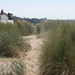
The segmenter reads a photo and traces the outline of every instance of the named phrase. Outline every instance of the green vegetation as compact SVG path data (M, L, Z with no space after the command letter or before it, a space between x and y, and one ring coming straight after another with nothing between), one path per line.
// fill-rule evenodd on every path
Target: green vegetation
M55 27L58 23L60 21L56 21L52 20L54 21L43 21L37 25L37 29L36 29L38 36L38 38L42 38L40 37L44 38L48 38L48 36L49 30L50 30Z
M17 51L23 51L24 49L28 49L27 46L29 47L29 46L25 41L23 42L22 38L18 29L18 28L16 24L7 24L9 23L6 24L0 23L0 57L14 57L15 55L15 57L19 56L19 52ZM24 44L24 42L25 42L25 43Z
M13 16L13 21L16 22L19 20L24 20L33 24L33 25L37 25L39 23L43 20L45 20L45 18L41 19L35 18L29 19L31 18L24 18L26 17L23 18L15 16Z
M37 33L40 34L41 32L41 25L37 25Z
M43 21L37 25L37 33L41 33L46 32L54 27L55 27L55 25L59 22L57 21Z
M29 35L33 33L33 28L31 24L27 22L24 22L20 20L17 22L17 26L22 36L24 36Z
M27 51L31 48L30 44L26 42L28 40L23 37L24 36L29 35L33 33L33 28L30 23L21 21L18 21L18 22L14 24L6 23L0 23L0 62L1 60L0 67L0 75L25 75L25 65L24 60L21 60L25 58L25 52Z
M41 71L41 75L75 75L75 24L70 22L62 21L51 21L53 22L48 22L42 25L42 26L46 28L43 28L43 29L48 31L48 36L49 36L47 40L45 41L43 46L42 48L41 63L41 69L40 67ZM50 26L47 26L48 25ZM46 26L48 27L45 27Z

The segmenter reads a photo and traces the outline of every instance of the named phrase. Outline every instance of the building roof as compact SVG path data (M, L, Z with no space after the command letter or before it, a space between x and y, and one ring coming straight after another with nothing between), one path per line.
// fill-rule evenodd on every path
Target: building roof
M2 14L5 15L8 17L9 16L5 13ZM1 12L0 14L1 16Z

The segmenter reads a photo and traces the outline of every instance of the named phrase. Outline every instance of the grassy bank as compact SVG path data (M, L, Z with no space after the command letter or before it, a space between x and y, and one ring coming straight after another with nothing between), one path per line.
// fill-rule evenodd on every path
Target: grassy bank
M49 36L47 40L45 41L43 46L42 48L41 63L41 75L75 75L75 24L70 22L57 21L55 25L55 22L52 27L51 25L51 27L48 32L49 32L48 35Z
M30 46L24 41L23 43L22 37L18 28L16 24L11 24L7 23L7 24L0 23L0 57L14 57L15 55L15 57L19 56L19 51L24 51L22 50L27 49L29 48L26 48Z

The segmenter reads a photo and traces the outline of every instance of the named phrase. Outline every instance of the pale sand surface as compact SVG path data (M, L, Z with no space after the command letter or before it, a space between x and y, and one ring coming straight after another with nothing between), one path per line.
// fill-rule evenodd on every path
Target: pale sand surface
M39 66L40 66L40 61L39 61L39 58L41 53L41 46L43 43L42 43L42 39L41 38L38 39L36 35L30 35L30 36L25 37L26 38L28 39L28 41L30 44L31 45L31 50L27 52L26 52L26 56L25 56L26 75L39 75L40 72ZM24 37L23 38L24 38Z

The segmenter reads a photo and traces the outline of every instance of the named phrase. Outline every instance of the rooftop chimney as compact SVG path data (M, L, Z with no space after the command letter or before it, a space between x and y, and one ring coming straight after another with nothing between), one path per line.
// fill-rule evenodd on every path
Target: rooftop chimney
M3 15L3 8L1 11L1 15Z

